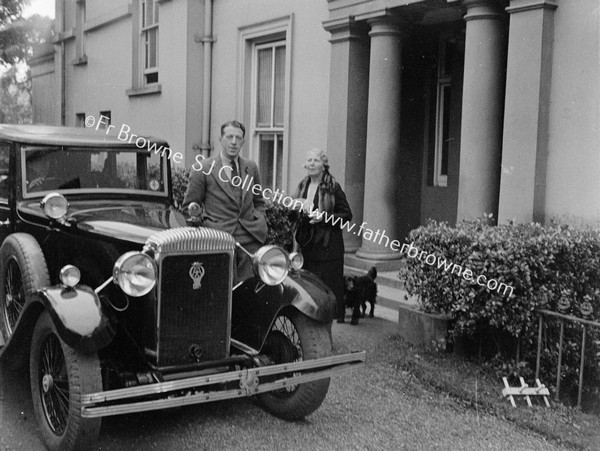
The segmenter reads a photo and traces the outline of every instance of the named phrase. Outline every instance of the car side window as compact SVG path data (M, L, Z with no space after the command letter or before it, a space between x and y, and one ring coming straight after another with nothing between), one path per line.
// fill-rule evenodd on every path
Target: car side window
M7 199L9 196L9 167L10 149L10 145L6 144L0 143L0 199Z

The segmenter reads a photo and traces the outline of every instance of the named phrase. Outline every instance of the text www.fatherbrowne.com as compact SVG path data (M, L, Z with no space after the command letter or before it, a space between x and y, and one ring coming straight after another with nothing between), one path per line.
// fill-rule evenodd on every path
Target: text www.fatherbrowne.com
M422 251L413 245L390 239L385 232L378 229L374 232L364 221L355 232L356 223L351 223L333 215L310 206L309 215L332 225L337 225L342 229L375 243L387 246L392 250L407 254L409 258L416 258L431 266L437 265L438 269L442 269L463 277L466 281L474 282L492 291L512 296L514 288L494 279L488 279L483 275L474 278L473 272L468 268L464 268L460 265L449 262L444 258ZM294 199L282 190L265 188L254 182L254 178L247 175L243 178L239 176L231 177L230 167L224 166L218 172L219 179L243 190L251 191L255 195L262 195L265 199L282 204L286 207L301 211L305 207L302 199ZM182 163L185 157L179 152L173 153L170 148L153 142L144 137L131 132L131 127L122 123L116 139L130 143L134 142L137 147L171 159L176 163ZM93 116L86 116L85 123L87 128L104 129L106 134L117 127L109 123L109 117L101 115L98 120ZM210 175L215 167L215 162L208 168L204 166L206 157L202 155L197 155L191 169L195 171L201 171L206 175Z
M437 265L437 268L451 273L463 278L468 281L473 282L490 290L509 297L513 295L514 288L495 279L488 279L483 274L475 277L472 270L446 260L447 259L425 251L421 251L411 242L402 244L397 240L392 240L386 235L385 230L378 229L375 231L366 227L367 223L363 222L355 232L356 223L351 223L326 212L322 212L311 208L309 215L314 215L320 220L333 225L337 225L342 229L375 243L386 246L394 251L398 251L402 254L406 253L409 258L416 258L431 266Z

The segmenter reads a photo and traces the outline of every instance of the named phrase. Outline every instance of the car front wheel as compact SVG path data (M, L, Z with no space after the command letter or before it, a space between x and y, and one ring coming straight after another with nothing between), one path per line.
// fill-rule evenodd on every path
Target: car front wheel
M97 439L102 419L96 418L81 418L81 398L83 394L98 392L102 390L100 366L97 353L83 354L65 344L57 334L55 326L48 313L44 312L40 317L35 327L31 344L30 365L30 374L31 388L34 411L42 439L49 450L64 451L90 449Z
M263 348L264 352L274 364L285 363L315 359L330 356L332 348L328 325L320 323L295 310L290 310L280 313L274 322ZM300 384L276 391L263 394L258 398L267 411L280 418L290 421L300 420L315 411L322 403L326 396L331 379L327 378L311 382Z
M0 249L0 330L6 343L14 332L15 328L26 302L27 297L36 291L49 285L48 269L41 249L37 241L30 234L16 233L6 238Z

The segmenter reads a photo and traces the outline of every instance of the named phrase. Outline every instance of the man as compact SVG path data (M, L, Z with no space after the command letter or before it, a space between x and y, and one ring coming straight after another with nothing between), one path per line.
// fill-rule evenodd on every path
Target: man
M258 167L254 161L245 159L239 156L244 143L245 127L239 121L229 121L222 125L220 138L221 150L219 154L203 160L193 165L183 204L184 209L193 201L203 207L202 217L202 225L231 233L242 246L251 253L256 252L267 239L267 227L265 215L266 205L265 200L260 193L256 195L241 187L241 182L246 176L253 178L253 183L261 184ZM239 249L235 249L236 269L235 284L253 275L252 263L248 255Z

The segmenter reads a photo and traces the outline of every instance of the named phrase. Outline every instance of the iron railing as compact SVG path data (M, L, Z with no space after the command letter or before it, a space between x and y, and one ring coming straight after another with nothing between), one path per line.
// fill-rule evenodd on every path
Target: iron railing
M536 368L535 379L539 378L540 363L542 342L542 336L544 316L549 316L558 318L560 322L559 349L557 367L556 386L555 401L559 400L562 357L565 320L568 321L581 324L582 328L581 356L580 361L578 394L577 403L577 407L581 408L581 403L583 384L587 327L593 327L600 328L600 323L588 320L547 310L540 309L535 311L539 314L538 344L537 349Z

